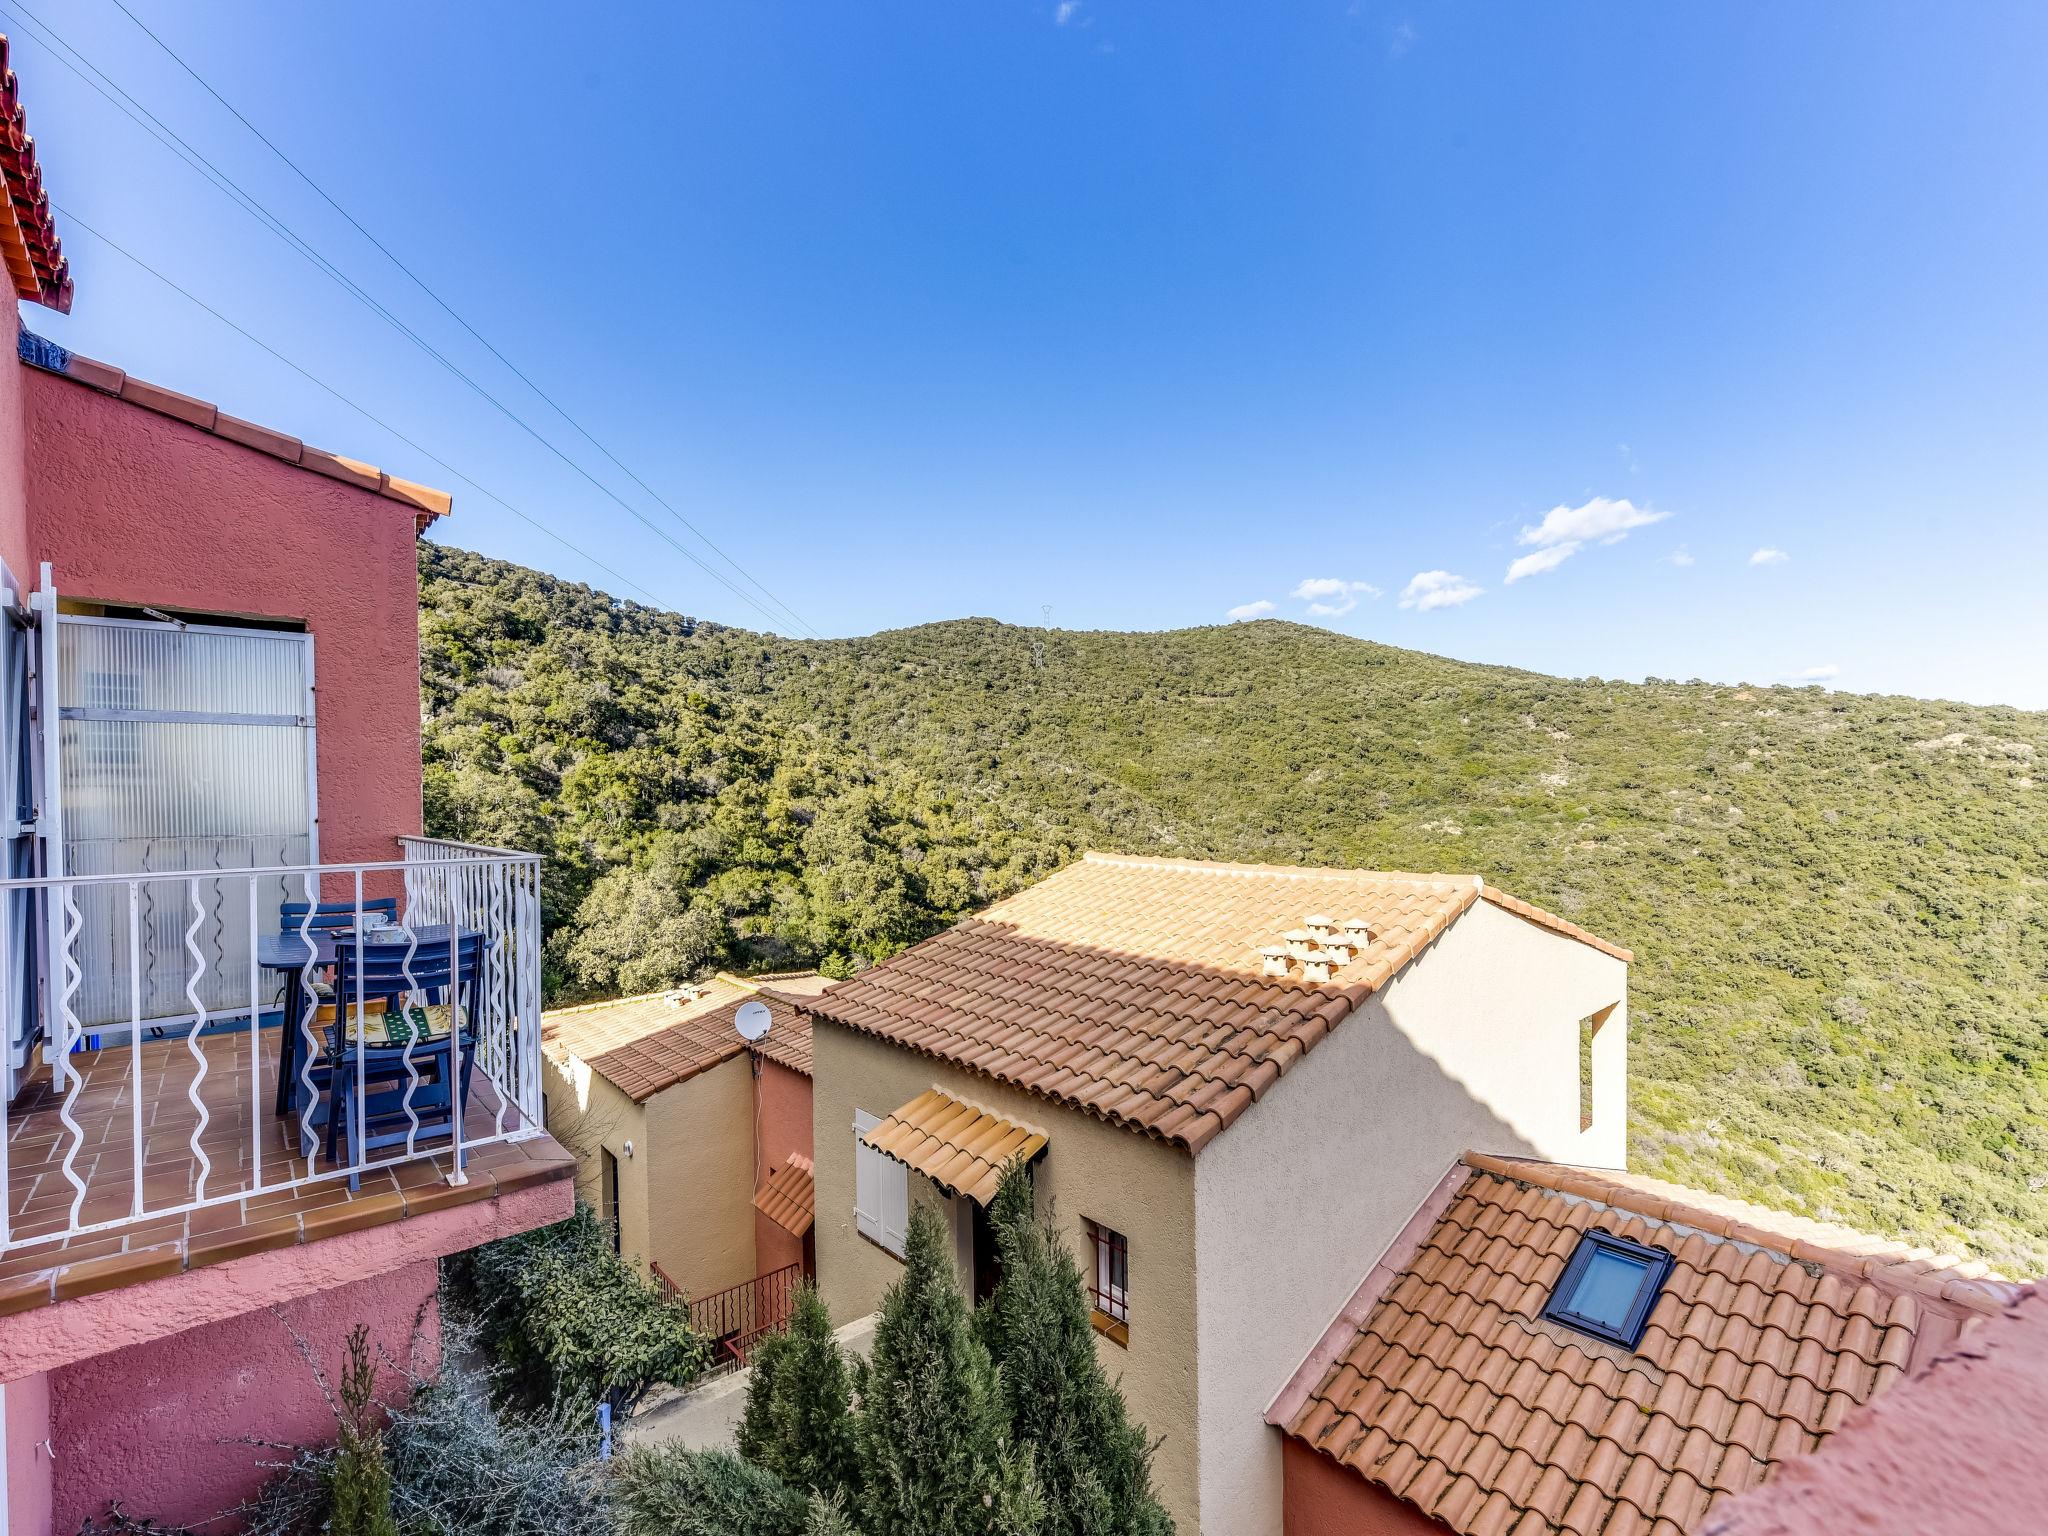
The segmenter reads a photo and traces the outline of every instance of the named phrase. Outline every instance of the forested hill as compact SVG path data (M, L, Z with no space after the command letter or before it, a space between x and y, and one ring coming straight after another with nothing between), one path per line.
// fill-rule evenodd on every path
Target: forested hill
M546 853L550 983L560 996L653 988L715 965L847 968L884 955L1092 848L1258 861L1477 872L1632 949L1633 1160L1641 1170L1976 1252L2015 1271L2048 1267L2048 904L2048 715L1804 689L1568 680L1456 662L1275 621L1153 634L1059 632L967 619L846 641L800 642L700 624L507 564L426 543L421 549L427 813L430 831Z

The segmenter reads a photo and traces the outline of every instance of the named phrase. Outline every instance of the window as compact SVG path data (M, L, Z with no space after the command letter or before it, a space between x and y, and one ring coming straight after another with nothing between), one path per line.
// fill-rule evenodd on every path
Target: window
M1544 1317L1586 1334L1633 1350L1639 1343L1647 1318L1674 1263L1669 1252L1600 1231L1588 1231L1582 1236L1544 1310Z
M856 1108L852 1126L855 1141L856 1187L855 1215L858 1232L901 1258L905 1247L908 1213L908 1168L866 1144L860 1139L880 1122L880 1118Z
M1594 1124L1596 1111L1594 1089L1594 1041L1617 1005L1611 1004L1578 1023L1578 1053L1580 1126L1582 1131L1590 1130Z
M1085 1220L1084 1226L1092 1254L1091 1277L1089 1287L1094 1326L1120 1344L1127 1345L1129 1336L1128 1243L1124 1236L1092 1220Z
M619 1197L619 1162L615 1154L608 1149L601 1149L600 1217L608 1231L612 1248L616 1254L621 1251L621 1227Z

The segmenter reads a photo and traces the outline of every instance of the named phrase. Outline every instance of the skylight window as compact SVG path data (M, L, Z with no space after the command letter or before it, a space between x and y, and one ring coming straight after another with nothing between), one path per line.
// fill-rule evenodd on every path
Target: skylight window
M1601 1231L1588 1231L1582 1236L1544 1310L1544 1317L1593 1337L1633 1350L1639 1342L1646 1322L1673 1265L1670 1253Z

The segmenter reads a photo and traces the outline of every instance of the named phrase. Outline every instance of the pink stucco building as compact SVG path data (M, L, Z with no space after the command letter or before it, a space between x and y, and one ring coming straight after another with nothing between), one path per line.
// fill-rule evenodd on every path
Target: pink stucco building
M255 1489L266 1453L247 1440L330 1441L334 1424L307 1357L331 1369L358 1322L396 1359L437 1360L437 1259L570 1212L572 1163L540 1126L538 860L421 838L416 537L450 509L449 498L54 346L23 328L0 362L0 1182L1 1536L68 1535L110 1503L172 1525L214 1518ZM71 283L0 38L0 255L20 301L68 310ZM443 1023L407 1043L386 1040L385 1005L444 1006ZM336 984L369 1021L369 1047L350 1050L333 1029Z

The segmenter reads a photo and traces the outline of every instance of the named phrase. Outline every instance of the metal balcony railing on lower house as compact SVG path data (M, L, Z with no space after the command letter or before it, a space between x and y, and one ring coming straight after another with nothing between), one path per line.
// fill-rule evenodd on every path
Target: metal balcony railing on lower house
M785 1331L792 1319L797 1292L805 1279L801 1264L791 1264L697 1299L687 1301L692 1329L713 1343L713 1358L705 1374L714 1377L744 1367L761 1338ZM670 1299L683 1299L681 1291L660 1265L651 1264L657 1282Z
M397 861L0 880L0 953L40 982L8 991L10 1044L41 1036L11 1100L0 1095L0 1255L56 1240L86 1239L275 1193L280 1197L438 1156L458 1171L474 1148L542 1136L540 1033L540 869L537 855L408 837Z

